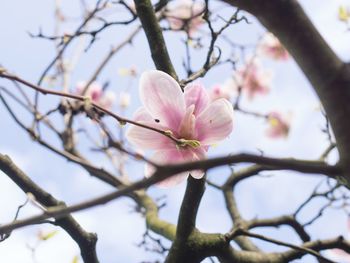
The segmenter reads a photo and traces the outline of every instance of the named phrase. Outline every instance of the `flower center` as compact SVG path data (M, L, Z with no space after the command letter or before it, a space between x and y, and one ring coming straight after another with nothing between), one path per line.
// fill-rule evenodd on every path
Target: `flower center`
M191 140L189 140L182 138L178 140L178 142L177 146L182 147L188 147L188 146L193 148L197 148L201 146L201 143L197 140L189 139Z

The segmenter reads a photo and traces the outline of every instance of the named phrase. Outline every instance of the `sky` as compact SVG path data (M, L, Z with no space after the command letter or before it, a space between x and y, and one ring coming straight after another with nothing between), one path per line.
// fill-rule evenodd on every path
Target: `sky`
M310 85L293 60L286 62L277 62L265 59L262 64L273 71L273 81L271 91L267 97L259 97L253 102L243 99L243 105L249 109L266 113L275 110L291 113L291 129L287 139L271 140L266 137L266 122L235 112L233 132L227 140L211 149L208 156L220 156L232 153L248 152L258 154L261 150L268 156L316 159L328 145L324 134L320 131L326 122L320 111L320 104ZM1 134L0 139L0 153L6 153L37 183L57 198L72 204L112 191L110 187L89 176L78 167L54 155L33 142L28 135L19 129L0 103ZM49 41L31 38L27 32L36 33L40 27L44 33L53 34L53 23L54 1L41 0L29 1L2 1L0 11L0 29L2 36L0 47L0 64L25 79L35 83L42 71L55 54L55 50ZM101 263L154 261L158 256L137 247L145 230L145 222L140 214L133 212L133 202L125 198L73 215L87 231L96 232L99 238L97 248ZM246 180L237 186L236 196L244 218L274 216L292 212L310 193L320 180L320 176L305 176L289 172L267 172L264 176ZM12 263L30 263L35 262L70 263L79 253L78 247L62 230L46 225L38 225L24 228L13 232L10 238L0 244L0 261ZM101 81L109 79L111 89L118 93L127 87L132 95L132 104L123 114L129 118L140 105L137 92L138 79L132 81L117 74L119 69L135 65L139 71L154 68L143 33L136 37L133 47L128 46L119 54L114 57L100 76ZM347 62L350 58L350 34L345 25L337 21L337 10L340 4L350 5L350 1L329 1L305 0L300 2L320 32L339 56ZM132 27L126 30L118 26L103 33L87 54L83 53L72 75L71 83L86 79L112 45L121 42ZM197 225L201 231L226 233L231 227L221 194L208 186L200 207ZM11 221L18 205L22 204L27 196L0 171L0 224ZM323 218L307 229L314 238L329 238L339 234L347 235L346 213L328 209ZM170 189L150 188L150 194L155 197L166 196L167 206L160 211L161 217L175 224L185 187L185 183ZM236 42L249 45L266 31L251 17L252 25L237 25L228 33ZM184 76L181 64L183 49L179 40L184 35L166 32L165 35L171 57L180 75ZM285 226L280 229L258 229L254 232L297 243L299 238ZM214 70L201 80L206 87L222 82L230 75L230 69L225 66ZM68 15L75 18L79 13L79 1L62 0L62 4ZM219 182L229 174L229 168L218 168L207 173L210 179ZM127 172L136 178L142 178L143 165L130 161ZM311 218L322 203L316 201L299 217L304 222ZM21 212L21 218L42 212L32 204L28 204ZM37 243L38 232L48 233L57 229L58 233L46 242ZM58 102L57 98L41 97L43 111ZM268 251L281 251L285 249L258 240L257 244ZM100 155L91 154L91 158L102 166L111 167ZM199 67L203 62L203 56L194 54L193 65ZM81 46L77 43L67 53L68 58ZM94 124L81 117L81 121L92 130ZM301 262L316 262L312 257L306 256ZM337 158L334 152L330 157L330 162L334 162ZM0 80L0 86L10 86L8 82ZM36 247L34 259L30 247ZM27 115L21 115L26 121L30 120ZM74 22L66 30L74 28ZM82 138L80 144L87 142Z

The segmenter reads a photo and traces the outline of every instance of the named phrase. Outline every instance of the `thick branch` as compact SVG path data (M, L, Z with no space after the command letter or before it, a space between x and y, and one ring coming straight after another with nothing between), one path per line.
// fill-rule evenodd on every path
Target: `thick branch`
M226 2L244 9L256 16L262 24L279 38L293 56L313 86L323 105L328 116L334 132L340 154L341 165L345 170L345 176L350 182L350 122L345 121L350 114L350 109L349 105L350 97L350 66L342 62L335 54L316 29L304 12L299 4L297 0L287 0L283 1L279 0L262 1L244 0L225 0Z
M175 71L171 62L163 36L162 31L160 27L154 10L151 1L147 0L134 0L137 12L138 17L139 17L148 40L149 45L152 57L157 69L165 72L171 75L174 79L178 79Z
M194 230L197 214L199 208L200 202L205 190L205 179L203 178L199 180L195 179L190 175L187 181L187 186L184 198L183 199L178 220L177 239L182 240L188 238L189 234Z
M196 218L201 200L205 190L205 177L199 180L189 176L187 183L186 191L182 203L178 220L177 228L176 237L167 257L166 262L183 262L194 256L191 256L197 252L192 250L191 246L188 245L189 238L191 234L195 229Z
M263 240L277 245L284 246L292 248L292 250L287 252L292 252L299 251L300 253L300 257L306 254L310 254L321 260L323 262L332 263L336 263L332 261L325 258L320 254L316 251L323 249L322 248L315 250L314 246L310 245L306 243L305 242L303 246L299 246L285 242L277 240L258 234L252 233L242 229L234 229L232 232L227 234L226 236L228 240L230 240L234 237L238 235L243 235ZM286 260L284 257L284 262L290 262L290 260ZM281 253L280 256L285 257L285 254ZM321 242L323 241L319 241L317 242ZM315 242L311 242L309 243L313 243Z
M284 159L267 157L241 153L243 154L240 154L197 161L193 162L189 162L181 164L170 164L165 167L161 167L162 172L169 173L179 173L184 171L197 170L195 169L207 170L214 167L238 163L254 163L266 166L270 166L275 169L284 170L291 170L300 172L304 173L319 174L324 174L332 178L339 175L340 171L339 167L335 166L329 165L321 161L315 161L301 160L289 158Z
M338 248L343 250L348 253L350 253L350 243L347 241L342 237L338 237L333 239L312 241L304 243L302 247L306 249L311 249L315 251L327 250L328 249ZM286 261L287 262L300 258L306 254L307 252L300 250L296 250L292 249L282 253L282 254Z
M52 196L37 185L21 170L14 164L8 156L0 154L0 169L7 175L26 193L32 193L35 197L38 202L46 207L59 206L64 207L65 205L63 202L59 201ZM81 255L85 263L95 263L99 262L96 253L96 246L97 238L96 234L86 232L71 215L65 215L65 216L55 221L55 224L61 227L76 241L79 246L81 251Z
M134 198L139 205L145 209L145 213L147 228L151 229L154 232L172 241L175 239L176 231L176 226L165 221L160 219L158 213L158 208L154 201L143 191L137 191Z

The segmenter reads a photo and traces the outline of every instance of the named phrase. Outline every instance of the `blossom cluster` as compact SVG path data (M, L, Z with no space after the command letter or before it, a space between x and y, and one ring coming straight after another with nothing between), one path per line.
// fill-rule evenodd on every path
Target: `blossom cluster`
M234 72L232 77L229 78L220 84L215 84L211 89L209 93L212 101L213 101L219 98L224 98L230 101L234 96L238 96L241 94L247 97L250 102L258 96L263 96L268 94L271 88L272 78L272 73L270 70L263 68L260 57L264 57L279 61L286 61L291 56L275 36L271 33L266 33L257 47L256 56L247 60L243 66L239 68ZM266 132L266 135L271 138L283 138L287 136L289 132L290 120L290 116L274 111L266 114L266 119L269 126Z
M88 83L84 81L79 81L76 85L76 94L85 96L90 98L93 102L98 104L102 107L107 109L111 108L116 98L116 96L114 92L107 90L103 89L103 87L100 83L96 82L92 82L87 88Z
M122 109L126 109L130 104L131 97L128 91L120 91L118 94L113 91L105 89L99 82L95 81L89 84L85 81L80 81L76 83L74 93L80 95L88 97L95 103L104 108L108 110L112 108L113 105L117 102L118 106ZM117 73L122 77L128 77L135 78L138 74L135 65L127 68L120 68Z
M204 23L203 14L205 7L204 3L199 1L185 0L179 0L169 4L169 5L165 13L169 25L172 30L186 30L191 37L200 27Z
M100 83L96 82L91 83L85 92L86 84L88 84L84 81L80 81L76 84L75 91L76 94L88 97L95 103L104 108L110 110L116 101L118 102L118 106L122 109L127 108L130 104L130 95L127 91L122 91L118 94L110 90L105 90Z

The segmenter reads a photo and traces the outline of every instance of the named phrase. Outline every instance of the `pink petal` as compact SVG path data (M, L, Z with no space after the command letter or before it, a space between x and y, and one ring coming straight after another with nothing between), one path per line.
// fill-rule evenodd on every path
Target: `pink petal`
M194 113L195 106L193 105L191 105L191 106L187 108L186 113L184 117L181 122L178 133L180 138L189 139L193 139L195 135L195 117L193 113Z
M225 138L231 133L233 126L233 108L231 104L227 100L222 98L214 101L197 117L196 124L197 139L201 142L202 146L214 144L221 140Z
M158 164L163 165L161 164L178 163L187 162L200 160L205 158L206 149L200 147L195 149L183 149L185 150L175 148L167 150L159 151L156 152L151 159ZM175 175L159 183L160 187L168 187L173 186L179 184L187 178L190 173L193 178L199 179L204 176L204 172L200 170L194 170L196 171L185 172ZM147 177L152 176L155 170L153 166L147 164L145 168L145 176Z
M205 159L206 153L206 149L202 148L204 147L198 147L200 148L193 149L189 149L185 151L183 151L183 156L186 162L187 161L196 161L200 160ZM204 171L200 170L194 170L190 171L190 173L191 176L196 179L201 179L204 175L205 174Z
M98 103L103 107L107 109L109 109L113 106L114 100L115 102L116 97L115 93L111 91L106 91L101 98L100 97Z
M195 116L197 116L208 106L209 102L209 96L205 88L199 83L194 83L186 86L184 92L185 100L187 109L190 105L195 105L195 109L194 112Z
M157 149L155 150L164 149L168 149L174 147L174 143L170 139L163 135L157 132L141 127L134 125L133 124L127 132L126 136L129 141L138 148L146 150L147 149ZM144 108L139 108L135 114L134 119L137 122L144 124L148 126L157 128L163 130L167 130L167 128L160 125L153 120L151 116Z
M174 147L174 149L155 152L151 159L158 164L163 165L161 164L174 163L179 163L184 162L182 151ZM184 181L188 176L189 174L188 172L184 172L179 174L171 176L171 177L164 180L158 183L159 186L164 187L169 187L177 185ZM146 164L145 171L145 176L148 177L152 176L152 175L155 170L155 168L149 164Z
M144 107L139 107L134 114L133 119L133 120L139 122L139 121L152 122L153 120L153 124L155 124L156 126L157 123L147 111Z
M103 93L103 91L102 86L98 83L96 82L92 82L89 86L88 90L86 91L85 96L87 96L91 98L94 102L98 102L98 101L101 97ZM84 90L86 86L87 82L83 81L79 81L76 86L76 90L77 94L81 95L81 94Z
M177 130L185 113L186 108L185 103L184 96L178 83L169 75L163 72L155 70L142 73L140 81L140 97L142 102L146 109L154 119L160 120L160 124L170 128L170 130Z

